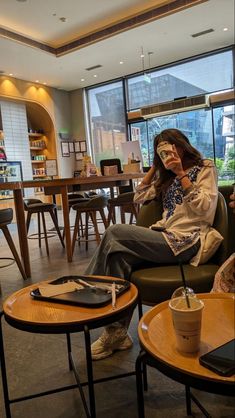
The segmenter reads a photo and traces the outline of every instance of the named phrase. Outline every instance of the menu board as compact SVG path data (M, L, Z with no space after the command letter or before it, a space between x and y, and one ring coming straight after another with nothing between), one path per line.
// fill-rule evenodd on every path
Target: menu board
M49 176L57 176L58 174L57 165L57 161L55 160L47 160L45 161L46 165L46 175Z

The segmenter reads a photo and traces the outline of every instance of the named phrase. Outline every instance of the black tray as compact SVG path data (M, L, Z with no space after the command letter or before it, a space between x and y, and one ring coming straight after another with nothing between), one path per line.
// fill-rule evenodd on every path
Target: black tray
M100 307L111 303L112 299L112 295L105 290L101 289L97 289L85 287L83 289L54 296L48 297L40 295L39 287L31 291L30 294L34 299L45 301L55 302L64 304L68 304L91 307ZM130 284L127 280L104 280L100 278L93 276L92 278L84 276L64 276L48 283L53 285L62 284L72 280L75 281L81 279L89 283L94 285L99 283L110 284L114 283L117 285L123 285L116 293L116 297L120 296L120 295L130 288Z

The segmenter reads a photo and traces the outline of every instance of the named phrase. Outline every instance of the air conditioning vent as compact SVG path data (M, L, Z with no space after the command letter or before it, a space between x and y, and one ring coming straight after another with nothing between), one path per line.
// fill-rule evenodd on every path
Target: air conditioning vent
M183 112L189 110L193 110L193 109L209 107L210 103L209 102L209 96L205 95L202 95L189 98L185 98L177 99L173 101L163 103L142 108L141 111L141 116L146 119L154 117L154 116L171 114L174 113Z
M94 66L86 68L85 70L90 71L97 69L102 67L102 65L94 65Z

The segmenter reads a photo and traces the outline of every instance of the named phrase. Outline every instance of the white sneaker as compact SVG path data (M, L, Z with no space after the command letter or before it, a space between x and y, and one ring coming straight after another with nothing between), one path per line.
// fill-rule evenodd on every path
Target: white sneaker
M91 346L91 354L93 360L100 360L112 355L116 351L120 351L128 349L132 347L133 343L132 339L127 332L126 328L122 327L107 327L102 334Z

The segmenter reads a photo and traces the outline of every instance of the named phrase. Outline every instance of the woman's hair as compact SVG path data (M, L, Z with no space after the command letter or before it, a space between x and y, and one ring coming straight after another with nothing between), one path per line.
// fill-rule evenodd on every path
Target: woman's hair
M158 196L166 190L173 181L175 177L175 175L171 170L167 170L164 166L157 152L157 148L159 143L165 141L176 146L180 147L183 151L182 163L184 170L196 165L202 166L202 155L190 144L189 140L180 130L176 129L167 129L164 130L154 138L154 158L153 163L156 168L157 178L155 188L156 186L156 195Z

